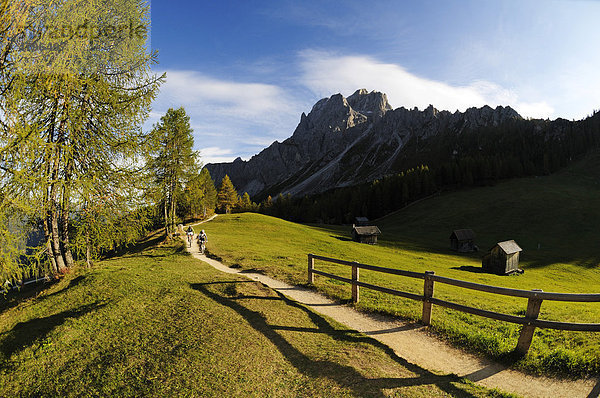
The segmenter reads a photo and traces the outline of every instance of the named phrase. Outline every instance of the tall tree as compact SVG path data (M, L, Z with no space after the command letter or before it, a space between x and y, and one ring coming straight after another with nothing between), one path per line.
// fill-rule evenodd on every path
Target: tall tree
M246 191L241 198L238 206L240 210L244 212L251 211L254 209L254 204L251 200L250 196Z
M139 127L148 114L150 105L163 78L152 74L150 68L156 55L146 53L146 31L148 24L148 9L142 1L107 0L100 3L71 0L55 0L51 6L44 0L16 1L24 12L10 22L22 28L11 37L10 55L0 55L6 67L0 77L3 94L0 98L0 108L3 118L0 146L0 171L4 198L28 212L31 219L41 219L45 235L45 249L52 271L63 272L74 263L70 234L72 215L80 210L74 205L94 199L94 191L117 185L113 180L132 181L136 174L134 156L138 153L144 138ZM83 27L81 34L67 34Z
M170 108L154 127L151 133L151 143L147 165L148 169L153 176L163 208L165 233L168 238L175 232L177 205L178 198L182 195L185 182L189 181L193 175L198 173L198 153L193 150L193 131L190 126L189 119L183 107L175 110Z
M209 172L207 168L203 168L200 173L193 176L190 181L187 182L185 188L185 194L182 200L182 211L180 214L183 216L188 216L192 218L204 218L208 215L214 212L217 200L217 192Z
M239 201L237 192L231 180L228 175L225 175L221 183L218 193L218 207L225 213L229 214L233 208Z

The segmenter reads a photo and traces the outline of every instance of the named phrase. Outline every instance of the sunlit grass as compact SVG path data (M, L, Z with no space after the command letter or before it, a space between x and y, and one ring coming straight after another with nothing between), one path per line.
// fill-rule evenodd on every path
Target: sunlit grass
M540 289L553 292L600 293L600 252L598 248L597 227L600 223L600 156L593 155L565 171L552 176L514 180L494 186L444 194L409 207L377 222L383 233L377 246L349 242L350 230L349 226L306 226L255 214L223 215L203 226L209 236L208 250L223 259L227 264L256 269L295 284L306 283L307 254L311 253L376 265L423 272L430 269L439 275L491 285L525 289ZM570 332L537 329L529 354L515 365L533 372L562 374L574 376L600 372L600 333ZM513 360L511 353L517 342L520 326L435 307L432 328L455 343L501 360ZM527 305L526 300L477 292L436 283L435 297L484 309L522 316ZM500 276L481 272L481 255L495 243L514 238L523 248L521 266L525 271L524 275ZM571 303L544 301L539 318L569 322L600 322L600 303ZM415 320L420 318L422 304L362 289L360 309L384 312ZM422 294L423 281L387 275L361 270L362 281ZM472 254L458 254L449 250L449 235L456 228L474 228L481 252ZM317 275L315 287L332 297L342 300L350 300L349 285ZM350 277L350 268L317 261L316 268Z
M241 277L220 273L185 253L180 242L173 245L151 247L100 263L91 270L79 270L46 289L22 292L3 301L0 308L0 396L28 397L32 396L281 397L315 396L328 397L370 396L427 397L462 396L467 397L502 396L502 394L477 387L454 376L439 376L408 363L374 340L352 331L289 300L260 284Z

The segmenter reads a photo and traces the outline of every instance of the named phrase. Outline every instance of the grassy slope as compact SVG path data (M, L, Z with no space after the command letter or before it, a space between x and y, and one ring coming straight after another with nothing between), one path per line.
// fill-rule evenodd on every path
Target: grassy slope
M372 339L351 331L288 300L259 284L240 277L220 273L184 253L180 246L152 247L101 263L97 267L70 275L45 290L24 292L0 304L0 396L238 396L261 397L332 396L392 396L415 397L446 396L480 397L502 395L476 387L453 376L435 375L406 362Z
M294 283L304 283L306 276L306 253L313 253L379 265L419 271L432 270L441 275L493 285L558 292L600 292L600 254L597 241L597 227L600 223L600 155L593 155L565 171L552 176L508 181L495 186L445 194L416 204L378 221L383 234L377 246L362 245L348 241L348 227L314 227L295 224L255 214L223 216L204 226L209 236L208 249L229 264L258 269ZM600 336L596 333L567 332L537 329L529 356L517 363L521 368L539 372L555 372L574 375L600 372ZM439 308L435 308L432 327L452 340L467 347L500 359L509 359L518 337L520 327ZM459 255L448 250L451 229L471 227L476 231L478 245L485 250L500 240L515 239L523 249L521 265L526 274L506 277L480 273L482 253ZM469 291L437 284L435 295L452 301L510 314L524 315L526 300ZM586 304L547 302L543 303L540 318L576 322L597 322L600 318L600 303ZM387 312L415 319L420 317L420 304L363 289L359 306L364 309ZM422 292L422 282L362 271L361 280L414 292ZM318 276L316 286L331 296L345 300L350 299L350 288L342 283ZM317 262L317 268L349 276L349 269Z

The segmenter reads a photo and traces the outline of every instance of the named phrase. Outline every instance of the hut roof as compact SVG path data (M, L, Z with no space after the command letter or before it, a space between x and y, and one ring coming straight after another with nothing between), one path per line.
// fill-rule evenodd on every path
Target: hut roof
M377 226L355 226L353 230L359 235L363 236L368 235L379 235L382 233L381 232Z
M505 241L497 243L497 247L498 245L505 253L506 254L511 254L522 251L522 250L517 243L513 240L507 240L509 241Z
M456 239L460 241L467 240L471 240L475 238L475 235L472 229L458 229L453 231L450 237L451 238L455 237Z

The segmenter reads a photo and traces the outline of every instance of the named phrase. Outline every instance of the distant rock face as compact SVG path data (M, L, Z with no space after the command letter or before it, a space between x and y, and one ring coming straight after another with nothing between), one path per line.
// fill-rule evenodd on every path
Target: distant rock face
M457 133L465 129L473 129L484 126L496 126L509 119L521 119L520 115L510 107L498 107L494 109L488 106L467 109L464 113L458 112L439 111L431 105L423 111L400 108L393 111L384 93L360 89L346 99L340 93L318 101L307 115L302 114L299 123L292 136L280 143L275 142L248 161L237 159L231 163L219 163L206 165L216 184L227 174L240 192L248 192L251 196L282 193L301 195L322 192L332 188L351 185L377 178L395 171L394 167L403 147L413 138L428 138L448 129Z

